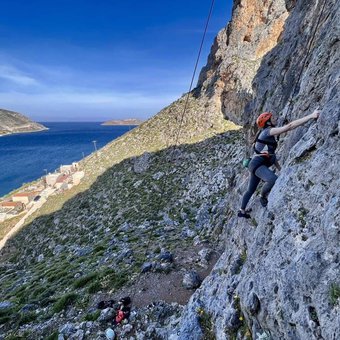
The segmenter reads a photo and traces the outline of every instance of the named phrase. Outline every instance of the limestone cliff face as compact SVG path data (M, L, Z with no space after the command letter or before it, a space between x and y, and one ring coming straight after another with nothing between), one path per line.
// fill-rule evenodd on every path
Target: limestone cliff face
M33 122L22 114L16 112L0 109L0 135L11 134L11 133L30 132L45 130L46 129L43 125Z
M284 0L273 1L269 0L243 0L234 2L233 12L231 21L226 28L220 31L211 50L206 67L202 69L199 80L198 85L200 89L200 96L205 96L216 102L222 111L225 117L237 123L242 123L244 109L252 97L252 82L264 55L272 49L280 40L284 25L288 15L286 5Z
M338 297L340 270L339 266L340 208L338 165L340 161L339 108L339 24L340 4L338 0L324 1L307 1L286 2L290 12L278 43L264 58L253 81L251 99L244 112L233 111L247 126L253 124L258 113L264 110L271 110L279 116L281 123L305 116L318 106L322 109L319 122L312 122L289 133L280 142L279 153L283 163L283 169L270 195L267 209L261 208L256 197L251 201L253 219L249 222L232 217L225 226L225 251L210 276L196 292L186 308L174 339L203 339L212 333L219 339L245 339L252 335L252 339L337 339L340 333L339 302ZM226 203L226 211L236 211L239 207L240 198L246 189L248 173L237 174L234 191L235 199ZM251 30L244 24L243 35L253 37L254 25ZM253 50L254 56L264 50L259 42L259 48ZM211 69L216 73L222 68L224 61L220 60L219 67ZM211 79L202 75L202 86ZM239 27L234 22L228 27ZM228 92L222 90L222 98ZM246 0L234 4L242 5ZM229 103L230 108L237 104ZM265 5L268 1L259 1Z

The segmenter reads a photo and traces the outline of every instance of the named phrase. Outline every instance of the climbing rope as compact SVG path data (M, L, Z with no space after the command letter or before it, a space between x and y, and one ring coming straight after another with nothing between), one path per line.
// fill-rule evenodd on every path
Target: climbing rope
M212 0L208 16L206 22L203 35L201 42L193 73L191 80L184 107L181 117L175 140L175 144L177 146L184 118L187 108L189 100L190 92L191 92L196 73L201 54L206 35L208 27L214 6L215 0ZM151 225L147 244L146 249L144 254L145 258L147 257L152 237L153 237L153 226ZM165 191L165 181L162 181L160 190L163 194ZM131 300L133 300L136 294L137 284L132 291ZM135 282L137 282L143 272L141 270L136 277ZM173 155L171 152L171 159Z
M189 90L187 93L184 108L181 117L175 140L175 145L177 145L179 138L184 118L185 113L188 105L189 99L196 73L201 54L205 39L208 27L212 13L215 1L216 0L212 0L208 16L206 22L205 27L200 46L199 50L194 69L189 88Z

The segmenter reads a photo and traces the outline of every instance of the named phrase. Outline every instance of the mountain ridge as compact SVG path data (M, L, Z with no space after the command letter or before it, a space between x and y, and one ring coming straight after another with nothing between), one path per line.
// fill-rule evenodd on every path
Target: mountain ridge
M137 126L144 122L143 121L143 120L132 118L128 119L116 120L111 120L103 122L101 125L133 125Z
M46 130L47 128L41 124L32 121L28 118L20 113L3 109L0 109L0 135L4 135L16 133L36 132Z

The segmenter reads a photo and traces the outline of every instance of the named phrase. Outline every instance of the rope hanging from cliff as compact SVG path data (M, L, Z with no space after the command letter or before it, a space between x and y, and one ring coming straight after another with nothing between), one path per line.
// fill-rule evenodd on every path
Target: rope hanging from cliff
M187 108L190 92L192 88L198 65L206 34L212 13L215 1L216 0L212 0L209 12L205 26L204 33L201 42L199 50L197 59L195 65L194 70L189 89L189 91L187 95L184 108L182 113L180 122L175 142L175 145L177 145L180 133L180 129L181 129L185 113ZM146 258L148 253L151 241L153 238L153 228L151 228L149 234L148 243L147 241L146 249L144 253ZM134 300L137 290L137 285L135 285L131 292L131 299ZM135 279L137 282L142 273L142 271L141 270ZM161 192L165 192L164 188L162 188Z
M196 73L201 54L206 35L206 34L214 6L215 0L212 0L208 16L206 22L204 31L199 50L198 54L190 84L188 93L187 94L183 111L181 115L181 117L175 140L175 145L177 145L179 139L181 127L182 128L184 117L188 104L190 93L191 92Z

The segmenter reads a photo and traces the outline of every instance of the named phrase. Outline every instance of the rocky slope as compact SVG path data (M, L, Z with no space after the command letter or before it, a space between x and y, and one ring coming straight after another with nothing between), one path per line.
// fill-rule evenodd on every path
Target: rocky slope
M93 308L104 293L116 297L126 292L132 295L135 307L129 323L115 329L120 339L336 339L339 333L339 195L338 191L339 137L339 1L273 0L236 0L234 6L232 22L217 36L206 67L202 70L198 86L189 96L189 106L182 119L185 97L180 99L143 124L90 157L82 165L90 176L80 186L63 195L52 197L47 206L2 250L1 265L2 286L0 312L3 333L13 337L40 338L101 339L114 311L109 309L100 313ZM312 111L318 104L322 109L320 120L300 128L280 139L279 153L284 167L270 196L268 209L261 208L255 196L251 202L253 218L249 221L239 220L234 216L247 184L248 173L240 165L245 149L244 140L251 134L256 115L263 110L274 110L282 122L300 117ZM166 284L174 274L198 269L207 265L209 249L222 254L214 268L184 307L174 302L182 302L175 295L165 303L149 305L139 282L156 282L153 275L158 271ZM225 121L224 116L246 127L243 131ZM163 260L170 251L174 256L174 261ZM190 250L191 254L183 258L182 253ZM142 268L151 272L139 274Z
M16 112L0 109L0 135L13 134L11 133L33 132L47 129L43 125L33 122L22 114Z
M136 285L127 289L127 293L134 297L134 306L143 307L152 302L140 285L141 280L145 286L151 286L157 272L162 275L161 282L166 283L169 279L176 287L167 302L184 302L178 294L187 294L180 289L183 275L191 270L200 271L209 264L209 257L220 250L217 245L226 219L224 205L230 194L236 169L240 169L240 156L238 150L241 136L238 131L223 134L193 145L185 145L173 150L165 150L126 160L104 172L88 190L65 203L62 210L37 218L2 249L2 301L7 302L7 312L2 314L3 330L7 332L20 326L20 332L12 335L25 334L31 338L43 337L55 332L68 322L78 325L97 311L94 307L100 298L109 293L115 297L123 294L121 288L128 283ZM105 329L107 317L103 314L102 320L92 325L91 335ZM174 258L173 262L162 260L162 256L170 252ZM137 276L142 269L152 275L143 278ZM234 171L225 168L226 162L233 165ZM162 296L156 296L156 301L163 300ZM177 313L180 306L172 308ZM141 328L150 326L146 322ZM140 311L135 318L140 319Z

